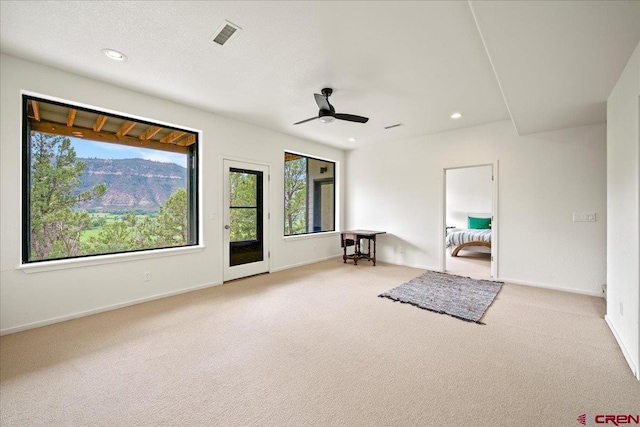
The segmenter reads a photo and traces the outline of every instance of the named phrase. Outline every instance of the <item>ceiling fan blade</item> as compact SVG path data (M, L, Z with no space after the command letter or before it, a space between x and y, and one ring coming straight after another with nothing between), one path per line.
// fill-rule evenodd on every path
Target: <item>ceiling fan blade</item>
M321 111L322 110L331 110L331 107L327 99L322 95L318 94L314 94L315 99L317 104Z
M319 117L315 116L314 117L294 123L294 125L296 125L300 124L314 120L315 120Z
M333 116L337 119L348 121L362 123L364 123L368 122L369 118L364 117L355 115L347 114L338 114L338 113Z

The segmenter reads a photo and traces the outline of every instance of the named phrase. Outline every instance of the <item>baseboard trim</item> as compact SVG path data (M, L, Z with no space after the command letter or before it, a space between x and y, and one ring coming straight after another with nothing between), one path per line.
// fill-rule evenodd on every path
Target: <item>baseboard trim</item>
M553 290L573 293L599 297L603 297L602 293L595 291L587 291L573 288L561 287L529 282L506 278L493 278L491 280L520 285L542 288ZM419 265L403 263L391 262L379 258L379 262L383 262L387 264L395 265L441 272L443 270L439 267L432 267L424 265Z
M289 265L270 269L269 273L273 273L286 270L311 264L339 257L342 254L334 254L336 255L332 255L325 257L321 258L294 264Z
M597 291L587 291L579 289L549 285L536 283L517 280L508 278L501 277L499 278L493 280L495 280L507 283L541 288L560 291L579 294L598 297L602 298L603 297L601 293Z
M640 380L640 373L637 368L637 367L631 358L630 355L622 341L616 329L611 321L609 316L606 314L604 318L606 323L611 331L619 346L625 359L627 362L632 372L637 379Z
M45 320L0 330L0 336L7 335L62 322L118 309L148 302L185 293L191 292L215 286L222 284L222 282L216 282L211 284L201 285L156 295L98 308L75 313Z
M386 264L413 268L425 270L429 270L438 272L442 272L442 269L440 267L436 267L418 264L414 264L404 263L395 262L380 258L378 258L377 261L378 262Z

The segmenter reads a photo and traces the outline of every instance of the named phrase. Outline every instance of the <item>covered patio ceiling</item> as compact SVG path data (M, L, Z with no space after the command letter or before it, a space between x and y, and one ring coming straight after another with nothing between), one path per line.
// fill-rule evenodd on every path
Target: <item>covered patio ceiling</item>
M81 139L180 153L186 153L189 146L196 142L196 133L168 127L163 127L152 124L80 108L76 108L53 102L29 98L27 102L27 120L31 131L60 135Z

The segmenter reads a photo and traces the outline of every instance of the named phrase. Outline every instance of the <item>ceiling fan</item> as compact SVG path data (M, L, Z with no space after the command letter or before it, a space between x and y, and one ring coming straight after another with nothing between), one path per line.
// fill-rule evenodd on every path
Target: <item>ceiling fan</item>
M329 103L328 99L331 95L333 91L331 88L325 88L320 92L323 94L314 94L315 99L318 106L320 108L318 116L303 120L293 124L296 125L317 119L324 123L331 123L336 119L361 123L366 123L369 119L365 117L350 114L336 113L334 107Z

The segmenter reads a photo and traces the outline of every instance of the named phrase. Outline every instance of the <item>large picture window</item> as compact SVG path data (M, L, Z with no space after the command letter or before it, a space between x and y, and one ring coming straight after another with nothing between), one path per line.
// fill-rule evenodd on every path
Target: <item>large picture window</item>
M284 159L284 188L285 210L284 227L286 236L332 231L335 231L335 163L330 161L322 160L297 154L285 152Z
M197 191L197 156L198 134L193 132L24 95L23 100L23 263L186 246L198 244Z

